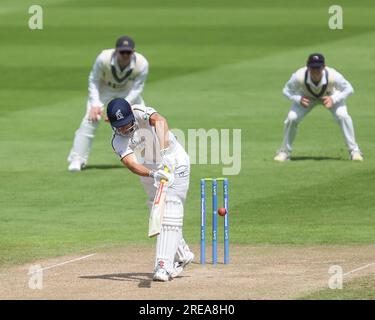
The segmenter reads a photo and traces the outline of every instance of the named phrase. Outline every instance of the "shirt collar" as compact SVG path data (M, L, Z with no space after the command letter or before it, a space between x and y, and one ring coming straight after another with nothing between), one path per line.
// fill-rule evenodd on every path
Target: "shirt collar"
M312 81L311 76L309 71L308 70L307 82L309 85L314 87L315 88L319 88L327 84L326 73L324 68L323 73L323 75L319 83L317 84L319 85L314 85L316 84Z
M126 73L128 70L133 69L134 69L135 63L136 58L134 52L133 54L129 65L122 71L121 71L119 66L117 62L116 53L114 52L111 59L111 65L113 65L116 69L117 72L122 73Z

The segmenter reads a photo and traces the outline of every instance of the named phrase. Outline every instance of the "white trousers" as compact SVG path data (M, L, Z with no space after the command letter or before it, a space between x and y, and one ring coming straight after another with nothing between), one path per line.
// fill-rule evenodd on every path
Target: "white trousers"
M298 125L304 118L316 105L311 106L307 108L302 107L300 104L294 103L291 108L284 123L285 124L284 131L284 136L280 151L282 151L290 153L292 150L292 145L296 135ZM345 142L349 152L354 151L359 151L359 147L357 143L356 144L354 129L352 119L348 113L346 103L340 103L333 106L329 109L335 120L339 125L341 129Z
M81 122L80 127L76 130L72 148L69 154L68 158L68 162L72 162L74 160L78 160L85 164L87 164L89 156L92 146L96 131L100 121L95 122L89 121L89 116L91 105L87 101L86 112ZM101 100L106 104L112 99L117 97L121 97L125 98L128 92L124 93L118 93L111 91L109 91L101 95ZM139 96L137 100L133 104L140 104L144 105L143 99ZM104 113L107 111L103 109Z

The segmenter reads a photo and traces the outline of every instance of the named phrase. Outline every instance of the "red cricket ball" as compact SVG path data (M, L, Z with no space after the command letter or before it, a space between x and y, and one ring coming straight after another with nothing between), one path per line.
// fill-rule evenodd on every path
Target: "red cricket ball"
M225 216L227 212L225 208L219 208L218 210L218 214L221 216Z

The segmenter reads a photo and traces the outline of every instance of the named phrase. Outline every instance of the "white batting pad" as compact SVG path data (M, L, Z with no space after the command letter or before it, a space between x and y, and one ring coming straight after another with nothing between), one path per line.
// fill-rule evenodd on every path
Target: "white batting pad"
M175 256L174 261L177 262L182 262L186 260L190 251L190 250L189 246L188 246L183 238L182 237L176 253Z
M179 197L175 196L170 196L167 192L166 201L166 206L165 213L163 219L163 225L174 226L182 227L183 223L183 220L184 210L182 202Z
M157 238L156 253L156 261L155 265L164 268L167 272L171 273L173 269L173 265L174 259L177 249L182 237L182 228L177 226L173 226L163 225L160 233Z

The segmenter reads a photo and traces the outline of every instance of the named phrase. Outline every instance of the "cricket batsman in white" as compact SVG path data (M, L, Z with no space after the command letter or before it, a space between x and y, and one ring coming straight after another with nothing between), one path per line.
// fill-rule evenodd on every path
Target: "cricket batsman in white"
M286 84L283 90L284 95L293 102L292 106L285 121L284 138L280 149L274 159L275 161L282 162L289 160L292 152L292 145L296 135L298 125L303 119L316 105L321 104L332 113L333 117L340 126L344 139L350 155L350 159L354 161L363 161L363 157L360 149L356 141L352 119L348 113L347 109L346 100L354 91L350 83L336 70L325 65L325 59L323 55L318 53L313 53L308 57L307 66L299 69L294 73Z
M129 170L140 176L140 180L148 197L148 205L151 210L157 188L162 180L167 181L167 190L165 202L165 209L162 221L160 233L157 237L155 267L153 280L158 281L167 281L179 275L185 267L194 259L194 255L190 250L183 238L182 232L184 209L184 204L189 186L190 168L189 156L169 130L167 122L155 109L141 105L130 105L124 98L116 98L109 102L107 109L107 116L113 129L112 147L123 163ZM168 169L167 173L164 168Z
M122 36L116 41L116 45L114 49L107 49L102 51L97 58L89 76L88 97L86 113L75 135L73 146L68 157L69 166L68 170L74 172L81 171L87 163L97 127L102 117L104 107L112 99L118 97L124 98L131 104L138 104L145 105L141 96L148 73L148 63L145 57L139 53L135 51L135 44L132 38L126 36Z

